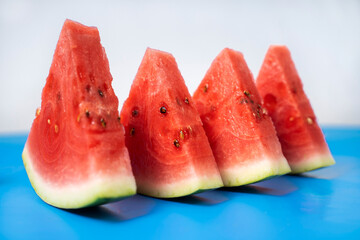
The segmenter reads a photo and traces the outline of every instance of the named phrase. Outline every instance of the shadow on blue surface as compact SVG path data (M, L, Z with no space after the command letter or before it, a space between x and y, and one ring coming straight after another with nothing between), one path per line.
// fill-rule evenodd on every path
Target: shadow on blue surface
M284 177L279 177L275 178L254 184L236 187L226 187L219 189L222 191L226 191L238 193L251 194L258 194L274 196L281 196L289 194L297 190L298 188L288 180Z
M227 191L240 193L255 194L259 194L270 195L279 196L287 194L285 193L280 192L276 189L273 189L265 187L257 186L253 186L247 185L249 186L230 187L224 188L220 190L225 191Z
M100 206L86 208L80 209L68 210L64 210L73 214L79 215L83 217L90 218L103 221L112 222L118 222L125 221L133 219L149 214L155 205L155 201L153 199L138 195L125 199L124 200Z
M89 218L107 221L116 222L125 220L127 220L120 215L117 215L117 214L102 206L94 206L96 207L91 207L82 209L70 210L64 210L70 213L78 215Z
M210 206L222 203L228 200L228 199L225 195L218 191L214 190L212 191L208 191L192 195L182 197L174 198L162 199L160 200L171 202L186 204L195 205L206 206Z

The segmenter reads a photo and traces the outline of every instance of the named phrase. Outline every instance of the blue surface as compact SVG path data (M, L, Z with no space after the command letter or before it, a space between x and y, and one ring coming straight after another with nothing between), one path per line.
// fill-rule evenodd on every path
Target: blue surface
M103 237L150 239L297 239L360 239L360 128L325 128L324 132L331 150L337 162L334 166L307 173L301 176L284 176L244 187L216 190L174 200L162 200L139 195L111 204L75 211L66 211L49 206L37 197L30 184L22 163L21 154L27 135L16 135L0 136L1 167L0 165L0 239L83 239Z

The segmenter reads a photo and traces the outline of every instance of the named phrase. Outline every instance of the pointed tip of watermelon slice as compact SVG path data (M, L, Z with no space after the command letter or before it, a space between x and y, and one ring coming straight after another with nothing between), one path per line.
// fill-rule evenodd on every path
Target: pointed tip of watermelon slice
M254 183L258 182L275 177L287 174L291 172L291 170L288 164L286 159L284 157L275 161L272 159L266 159L254 161L250 164L237 167L232 167L231 169L220 171L224 182L224 187L233 187L245 185Z
M98 31L97 27L93 26L87 26L79 22L69 19L65 19L63 26L63 29L67 29L72 30L76 29L81 31L82 30L89 31L94 30L98 32Z
M136 194L136 186L134 178L122 175L118 176L110 176L92 179L84 183L84 182L78 185L74 183L70 186L61 187L49 185L47 181L41 178L33 168L31 158L25 145L25 147L22 156L26 172L27 172L30 182L38 196L48 204L58 208L67 209L75 209L99 205L105 203L116 201Z
M322 168L336 164L335 163L335 161L331 154L324 154L320 155L315 155L306 159L306 160L299 161L299 163L294 163L294 161L291 165L291 174L298 174Z
M168 60L171 64L175 64L176 67L177 65L177 64L174 57L171 53L156 49L148 47L147 48L144 55L142 63L147 63L147 61L144 61L144 59L147 60L145 59L152 61L154 64L159 66L161 63L162 65L164 60Z

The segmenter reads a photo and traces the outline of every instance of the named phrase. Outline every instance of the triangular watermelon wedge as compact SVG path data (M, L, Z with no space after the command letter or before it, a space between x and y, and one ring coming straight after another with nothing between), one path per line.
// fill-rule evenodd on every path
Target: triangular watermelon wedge
M301 80L297 72L289 51L286 46L270 46L265 58L257 79L256 85L264 101L264 105L267 109L274 123L282 148L284 154L288 161L293 173L300 173L331 165L335 163L327 145L325 139L316 119L314 112L304 91Z
M198 113L178 68L174 58L171 54L148 48L146 52L131 88L129 96L124 105L121 112L121 118L126 130L126 144L129 150L133 170L139 193L155 197L164 198L180 197L204 190L217 188L223 185L218 169Z
M226 48L215 58L201 83L193 96L194 102L199 112L216 160L225 186L238 186L252 183L272 177L290 172L288 164L281 151L281 147L271 120L267 115L261 104L261 99L258 93L251 73L241 53L230 49Z
M118 100L111 86L112 79L107 58L104 49L101 45L98 29L94 27L88 27L66 19L57 44L50 71L42 95L41 109L37 110L22 156L27 173L31 183L36 192L45 202L56 207L70 209L96 205L120 199L136 193L136 185L131 169L129 155L125 145L124 129L120 121L118 109Z

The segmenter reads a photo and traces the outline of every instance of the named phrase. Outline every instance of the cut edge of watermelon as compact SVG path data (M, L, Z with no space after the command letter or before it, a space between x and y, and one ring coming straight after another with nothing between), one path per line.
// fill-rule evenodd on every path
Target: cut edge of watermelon
M299 161L299 163L291 163L291 174L297 174L306 172L333 165L335 164L335 160L334 159L330 153L326 154L315 154L311 157L306 158L306 160Z
M122 199L136 194L136 184L134 178L130 176L117 176L98 178L97 179L88 181L80 185L69 186L62 188L54 187L44 181L36 172L33 167L31 159L26 144L22 154L23 162L31 184L38 196L47 203L58 208L69 209L74 209L99 205L105 203L121 200Z
M159 198L174 198L181 197L201 192L208 190L219 188L223 186L222 179L221 181L220 175L212 178L194 178L181 181L174 183L169 184L165 184L161 186L152 186L149 184L138 184L138 193L149 196Z
M257 161L253 161L251 165L245 165L229 168L231 169L222 169L221 174L225 187L233 187L245 185L254 183L262 181L271 178L287 174L291 172L290 168L284 156L282 158L274 160L269 158L265 158L261 160Z

